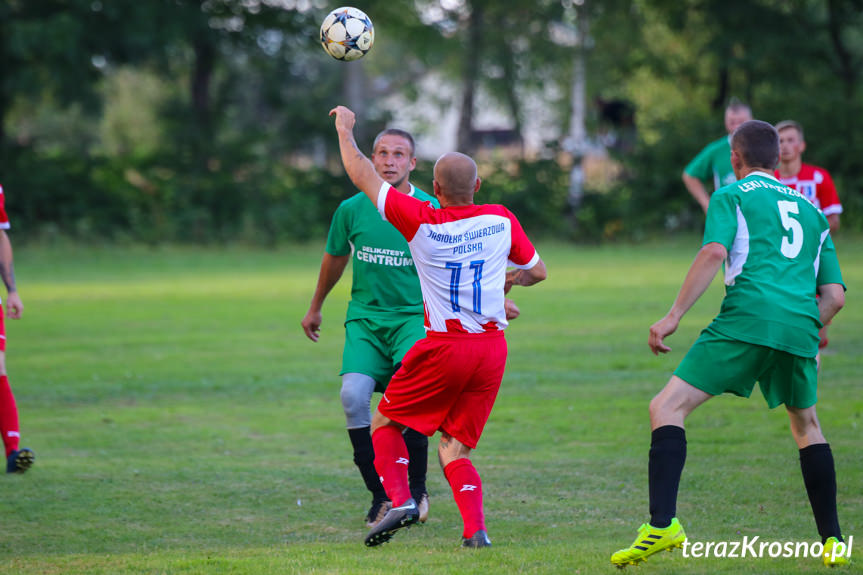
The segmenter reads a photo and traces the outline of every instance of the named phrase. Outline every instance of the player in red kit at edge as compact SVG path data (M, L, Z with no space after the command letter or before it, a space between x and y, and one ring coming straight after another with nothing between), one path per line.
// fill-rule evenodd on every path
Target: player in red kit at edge
M20 435L17 405L6 372L5 358L6 340L3 310L0 306L0 426L7 464L7 473L23 473L33 464L35 457L33 451L27 448L19 448ZM10 226L9 220L5 210L5 199L2 186L0 186L0 276L7 290L6 306L7 316L11 319L19 319L23 311L23 304L16 288L13 265L13 253L11 243L6 233Z
M407 426L429 436L440 430L439 459L464 522L462 542L465 547L490 547L485 523L480 478L469 457L478 442L499 390L506 362L507 349L503 331L507 324L503 296L512 285L530 286L546 278L546 268L515 216L501 205L474 205L473 198L480 185L474 160L460 153L445 154L435 163L433 187L441 208L393 192L358 148L353 133L355 114L341 105L330 112L335 121L343 164L352 182L369 197L380 213L406 238L418 273L424 302L427 335L408 351L401 367L393 377L372 419L372 438L376 455L375 465L393 507L364 540L368 547L388 541L397 530L415 523L419 516L416 502L410 495L407 472L408 454L401 431Z

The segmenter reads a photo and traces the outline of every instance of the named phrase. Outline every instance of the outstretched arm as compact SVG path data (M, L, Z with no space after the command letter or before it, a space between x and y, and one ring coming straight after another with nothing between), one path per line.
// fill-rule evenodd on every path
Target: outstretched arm
M712 241L701 248L689 270L678 295L667 315L650 327L649 346L654 354L665 353L672 350L664 343L663 339L676 331L680 320L710 285L720 266L727 256L727 249L722 245Z
M335 116L335 127L338 134L341 157L345 170L355 186L365 193L377 208L378 193L384 181L376 172L372 163L359 149L354 138L353 129L356 120L355 115L351 110L343 106L338 106L330 111L329 116Z
M301 322L305 335L314 342L318 341L320 328L322 321L322 306L328 294L340 279L350 259L351 255L335 256L325 253L322 260L318 281L309 309Z

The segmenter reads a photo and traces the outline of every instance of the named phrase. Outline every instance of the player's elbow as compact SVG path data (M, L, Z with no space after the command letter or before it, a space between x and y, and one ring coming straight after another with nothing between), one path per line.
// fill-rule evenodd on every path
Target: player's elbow
M844 289L837 285L835 289L830 290L830 296L829 296L831 308L834 310L834 313L838 313L845 305L845 294Z
M819 286L818 290L823 308L828 310L830 317L839 312L845 306L845 292L844 287L840 284L827 284Z
M837 312L842 309L845 305L845 298L844 289L837 297L834 305L836 306L836 310Z
M547 270L544 262L540 259L534 267L529 270L529 274L534 284L544 280L547 278Z
M722 244L715 242L711 242L704 245L701 249L701 253L712 262L722 263L727 257L727 250Z

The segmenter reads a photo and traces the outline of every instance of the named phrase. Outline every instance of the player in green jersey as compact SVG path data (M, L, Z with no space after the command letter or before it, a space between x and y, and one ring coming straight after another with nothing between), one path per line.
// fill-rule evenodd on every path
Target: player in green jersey
M689 192L701 206L706 214L708 208L710 197L704 185L703 181L712 180L714 192L726 185L733 183L737 179L730 163L730 138L735 129L744 122L752 119L751 109L735 98L731 100L725 111L724 122L728 135L710 143L685 167L682 177L684 184Z
M649 345L654 354L671 351L663 340L675 332L682 317L707 288L724 261L726 292L719 315L701 334L664 388L650 403L652 439L649 455L650 522L642 526L632 545L613 554L610 561L619 567L637 563L659 551L681 546L687 537L676 516L677 493L686 455L684 420L696 407L713 397L726 392L748 397L757 381L770 408L785 404L793 436L799 448L800 463L806 489L826 552L843 543L836 508L836 479L832 454L816 416L816 363L819 328L833 317L844 304L844 287L826 217L798 192L781 184L772 176L779 155L778 134L770 124L754 120L743 123L732 135L730 160L739 181L720 189L710 201L702 246L669 313L650 328ZM823 562L830 565L848 561L828 553Z
M316 288L310 307L301 323L305 333L313 341L318 341L324 300L341 277L349 261L353 260L351 297L345 322L345 342L341 372L342 386L340 394L355 461L368 490L372 493L372 504L365 518L367 526L373 527L389 510L390 504L374 466L374 455L370 432L371 417L370 402L374 391L383 391L405 353L419 339L425 337L422 297L417 274L405 239L391 224L383 220L377 210L361 192L341 203L333 216ZM440 206L435 198L414 187L408 179L416 164L414 139L407 131L387 128L377 136L373 145L372 161L379 175L399 191ZM408 429L404 434L410 456L409 472L412 495L421 504L424 521L428 513L428 496L425 484L428 455L428 437Z

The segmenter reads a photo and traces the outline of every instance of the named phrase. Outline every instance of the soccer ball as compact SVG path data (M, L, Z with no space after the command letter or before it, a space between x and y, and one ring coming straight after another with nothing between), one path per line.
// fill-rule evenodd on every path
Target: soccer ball
M372 22L366 14L357 8L349 7L341 7L330 12L321 25L320 38L324 50L335 59L346 61L354 61L364 56L372 47L374 40L374 31Z

